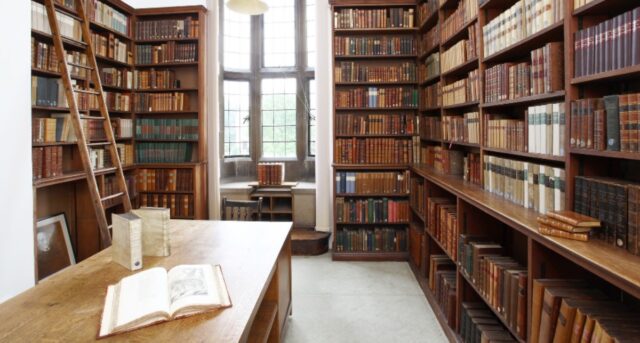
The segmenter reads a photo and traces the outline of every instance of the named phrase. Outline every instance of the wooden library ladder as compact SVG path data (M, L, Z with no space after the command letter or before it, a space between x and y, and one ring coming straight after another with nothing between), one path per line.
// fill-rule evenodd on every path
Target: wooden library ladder
M86 175L89 190L97 220L100 236L101 247L105 248L111 245L111 237L104 207L105 201L121 197L125 212L129 212L132 208L122 167L118 153L110 119L92 45L88 22L85 13L83 0L77 0L77 11L81 24L82 36L84 40L85 52L87 56L88 65L69 63L68 64L58 24L54 0L45 0L46 7L54 44L61 70L61 76L71 115L81 159ZM106 147L109 152L113 166L108 168L115 172L119 191L112 195L101 197L98 187L95 173L90 162L89 148L96 146ZM75 93L83 93L97 96L99 109L101 116L81 115L78 109ZM87 142L81 120L102 120L107 142ZM70 64L75 67L88 70L90 75L84 82L84 89L74 89L69 68ZM90 90L90 82L94 84L95 90Z

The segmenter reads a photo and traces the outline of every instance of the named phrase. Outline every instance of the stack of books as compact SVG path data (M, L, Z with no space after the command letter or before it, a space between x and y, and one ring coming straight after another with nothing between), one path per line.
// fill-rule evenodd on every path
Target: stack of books
M571 211L566 210L564 211L549 211L545 216L541 216L537 218L540 233L550 236L559 237L582 241L589 241L589 234L593 228L600 227L600 221L597 219Z

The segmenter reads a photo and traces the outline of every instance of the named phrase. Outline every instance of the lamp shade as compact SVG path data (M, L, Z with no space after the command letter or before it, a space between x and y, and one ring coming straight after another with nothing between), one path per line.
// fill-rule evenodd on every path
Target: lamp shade
M268 5L264 2L259 0L230 0L225 4L229 9L238 13L249 15L259 15L265 13L269 9Z

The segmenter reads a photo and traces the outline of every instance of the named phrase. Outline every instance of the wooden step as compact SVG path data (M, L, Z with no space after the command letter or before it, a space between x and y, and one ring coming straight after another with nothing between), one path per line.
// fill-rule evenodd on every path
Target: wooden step
M294 228L291 235L292 245L292 255L317 255L325 253L328 251L328 240L331 233L316 231L314 229L302 228Z

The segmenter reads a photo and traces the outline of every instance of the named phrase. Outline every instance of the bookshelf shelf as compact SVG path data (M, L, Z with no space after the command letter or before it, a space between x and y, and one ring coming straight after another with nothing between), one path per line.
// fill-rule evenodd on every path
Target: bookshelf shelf
M455 262L454 258L453 257L447 249L445 249L445 247L435 236L428 228L424 231L431 237L431 239L443 252L450 260Z
M156 139L148 139L136 138L137 143L138 142L177 142L192 143L196 143L199 141L196 139L164 139L160 138Z
M488 56L481 61L486 64L491 63L497 63L515 59L529 54L532 49L540 47L546 43L554 40L561 41L563 40L564 26L564 20L561 20L536 33L529 36L522 40Z
M519 343L525 343L526 341L519 337L517 333L508 323L504 316L493 307L485 296L483 295L475 284L467 274L460 266L457 262L456 262L458 273L474 291L485 303L487 306L502 323L504 326Z
M71 110L67 107L59 107L39 106L32 106L32 110L36 111L40 111L59 112L68 112ZM81 110L81 112L86 112L86 110Z
M136 69L137 68L150 68L171 67L193 67L198 66L199 62L174 62L170 63L166 63L144 64L135 64Z
M66 48L81 49L85 49L86 47L86 43L77 41L64 37L63 36L62 40ZM32 35L41 39L45 39L48 41L52 42L53 39L51 35L45 32L40 31L33 29L32 28L31 33Z
M338 261L406 261L408 257L408 252L350 252L334 251L332 255L333 260Z
M519 106L532 104L544 102L551 100L563 98L566 93L564 90L554 92L524 97L496 102L487 103L483 103L479 106L482 108L493 108L515 106Z
M601 15L604 13L616 13L622 11L629 10L638 5L632 1L624 0L594 0L573 11L573 16L587 16L594 15L596 16Z
M571 83L573 85L580 85L598 82L611 82L620 80L624 80L632 78L637 78L640 74L640 65L636 65L629 67L595 74L574 78L572 78Z
M338 197L369 197L373 198L378 197L407 197L410 195L407 193L336 193L337 198Z
M440 43L440 46L446 49L456 43L461 39L467 36L468 32L468 27L472 25L478 20L477 16L472 18L464 24L462 26L459 30L454 33L448 38Z
M425 59L430 55L440 49L440 44L436 44L423 52L418 56L419 60L421 60L421 61Z
M421 82L420 82L419 86L424 87L435 82L440 80L441 75L439 74L431 76L425 80Z
M446 0L443 2L444 1L440 1L440 9L451 9L455 8L458 3L458 0Z
M138 115L144 115L163 114L197 114L200 112L196 111L187 110L185 111L140 111L134 112Z
M335 60L340 60L363 59L372 59L376 60L383 59L414 59L418 56L414 54L400 54L398 55L338 55L334 56Z
M438 23L438 13L439 12L435 11L419 25L419 32L422 33L427 31L433 26L435 26L432 24Z
M129 35L121 33L122 32L113 29L101 24L94 21L90 21L90 26L91 28L96 30L103 31L113 34L119 39L123 39L127 41L131 41L132 39Z
M131 68L132 66L131 64L113 59L105 56L97 55L96 53L96 60L99 62L105 63L116 66Z
M420 213L412 204L410 207L413 212L415 216L419 218L423 224L423 227L426 222L426 220L424 214ZM414 227L416 223L412 223L412 224Z
M370 170L368 169L375 170L402 170L407 169L410 165L400 164L333 164L334 168L342 170Z
M336 222L336 225L345 226L402 226L407 225L410 223L407 221L402 221L400 222L377 222L373 223L353 222Z
M163 191L155 190L151 191L147 190L139 190L136 192L146 194L192 194L195 192L191 191Z
M524 152L517 151L513 150L500 149L496 148L486 147L483 146L483 150L486 152L507 155L522 157L539 160L539 161L554 162L565 162L565 156L557 156Z
M195 88L169 88L163 89L159 88L155 88L153 89L135 89L134 91L137 93L144 93L165 92L196 92L199 90Z
M593 156L598 157L613 158L629 160L640 161L640 153L636 152L607 151L607 150L603 151L587 149L583 149L571 148L570 151L571 154L586 156Z
M469 107L478 106L479 105L479 101L471 101L473 102L468 102L450 105L446 106L442 106L442 109L445 110L449 110L460 109Z
M442 73L442 77L447 77L465 75L470 71L471 71L478 68L478 58L474 58L459 65L447 71L443 72Z
M427 112L440 111L442 107L441 106L437 106L435 107L429 107L421 109L419 110L422 112Z
M399 85L397 86L406 85L415 85L417 81L392 81L384 82L380 81L382 82L337 82L334 84L338 87L339 86L345 87L343 86L371 86L375 85L388 86Z
M485 191L481 187L464 182L462 179L448 175L437 174L428 167L424 166L414 166L410 169L415 173L440 187L492 217L504 223L537 242L588 270L635 297L640 297L640 290L637 286L640 282L640 273L628 273L629 270L640 271L640 259L636 256L597 240L583 242L541 235L537 230L537 221L538 213L510 202L502 198Z
M450 141L442 140L441 142L446 145L453 145L466 147L479 149L480 147L480 145L476 143L471 143L460 141Z
M414 136L416 135L408 134L336 134L335 136L338 138L350 138L348 137L365 138L369 137L376 138L378 137L383 138L409 138Z
M413 111L418 109L415 107L361 107L354 107L350 108L346 107L336 107L335 110L338 111Z
M101 86L106 90L111 90L123 92L132 92L132 89L124 87L115 86L104 84Z
M36 68L31 68L31 71L32 75L38 75L52 77L58 77L56 78L62 77L60 73L42 69ZM72 80L73 79L80 80L86 80L86 78L84 77L79 76L75 75L71 75Z
M190 38L186 37L184 38L174 38L154 39L147 39L143 40L137 39L136 42L138 44L157 43L172 42L198 42L198 38Z
M339 34L414 34L417 32L417 28L413 27L414 28L406 28L403 27L399 28L369 28L347 29L334 29L334 33Z
M506 9L510 7L518 1L516 0L488 0L484 3L478 7L480 8L478 9Z

